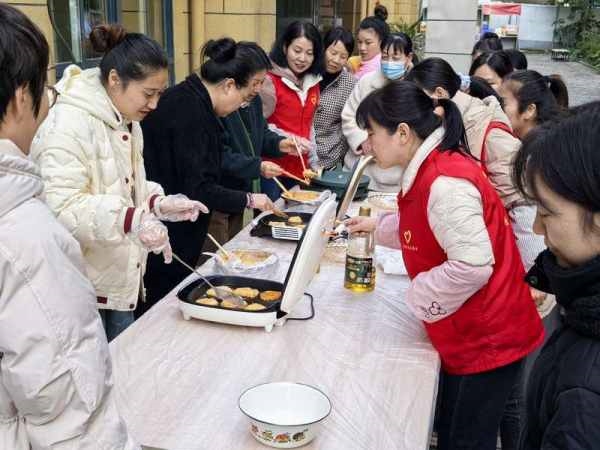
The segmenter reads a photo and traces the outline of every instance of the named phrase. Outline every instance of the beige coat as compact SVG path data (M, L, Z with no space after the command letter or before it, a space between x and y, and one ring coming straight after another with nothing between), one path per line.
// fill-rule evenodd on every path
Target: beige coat
M510 209L518 205L522 205L526 203L512 182L512 163L521 145L521 141L507 132L493 128L487 135L486 144L486 159L484 163L492 184L500 196L506 208ZM483 100L477 99L459 91L454 97L453 100L461 112L466 131L468 143L472 154L477 158L481 158L485 133L490 122L502 122L510 127L510 122L496 98L491 96Z
M0 140L0 259L0 392L0 450L127 450L140 449L132 441L115 405L111 361L104 330L96 308L96 297L93 287L85 275L84 263L78 242L57 221L47 206L37 198L42 193L43 185L39 170L10 140Z
M145 268L147 253L126 236L124 225L127 208L136 208L132 227L134 230L144 210L149 210L148 199L155 194L163 194L163 190L158 184L147 181L142 157L143 137L139 123L131 122L131 129L111 102L100 80L99 69L82 70L75 66L69 66L56 88L60 94L57 103L40 129L32 147L32 158L40 165L45 187L45 200L61 222L74 236L80 244L85 258L87 273L93 284L98 297L107 298L107 302L97 304L102 309L135 310Z
M379 70L368 74L361 78L357 83L349 97L342 111L342 131L348 143L349 148L344 159L344 168L350 171L361 155L358 151L359 146L367 139L367 132L358 127L355 116L360 103L372 92L386 85L388 81L383 75L381 71ZM369 189L377 191L388 192L398 192L400 189L400 184L402 176L402 169L399 167L395 167L384 169L379 168L375 163L370 163L363 173L371 178Z

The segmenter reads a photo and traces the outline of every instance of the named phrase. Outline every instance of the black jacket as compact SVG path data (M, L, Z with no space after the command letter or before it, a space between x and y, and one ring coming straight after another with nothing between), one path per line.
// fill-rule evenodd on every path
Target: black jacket
M216 209L228 213L240 214L245 209L247 202L246 192L224 188L221 183L222 176L221 169L223 153L223 130L221 122L215 113L208 92L197 75L193 74L182 82L167 90L160 100L157 108L141 123L144 137L144 159L148 179L160 183L167 194L183 193L192 199L201 201L211 210ZM197 222L167 223L172 249L192 267L196 264L207 233L210 216L201 214ZM189 273L176 262L168 266L163 263L161 256L150 255L145 278L145 285L150 303L157 301L167 293Z
M222 183L225 187L247 191L252 191L252 180L260 177L261 156L279 157L283 155L279 150L279 142L285 138L268 129L268 124L264 118L262 110L262 101L257 95L248 106L238 110L221 120L224 130L224 152L222 160L223 179Z
M527 413L526 423L521 438L521 450L545 449L570 450L576 449L587 450L600 448L600 257L583 266L572 269L564 269L557 266L554 256L546 250L538 258L527 279L530 284L536 288L556 295L559 303L564 309L563 324L550 338L542 350L533 367L528 384L526 409Z

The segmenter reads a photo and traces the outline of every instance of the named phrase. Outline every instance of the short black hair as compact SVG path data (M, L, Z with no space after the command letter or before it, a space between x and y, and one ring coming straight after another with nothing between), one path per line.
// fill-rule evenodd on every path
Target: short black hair
M241 41L236 43L232 38L222 38L217 40L209 40L204 46L201 53L202 64L200 70L200 74L203 79L213 84L217 83L227 78L235 80L237 88L246 87L250 79L254 74L262 70L269 70L272 66L264 50L254 42Z
M354 50L355 43L354 38L351 32L347 30L342 27L335 27L327 32L323 40L323 49L325 50L332 45L338 42L342 43L350 56Z
M380 48L382 52L389 49L391 47L394 52L401 52L407 56L413 53L413 43L411 38L406 34L402 32L388 33L381 42Z
M495 33L487 32L477 41L473 47L473 51L471 52L471 56L474 56L478 53L495 52L499 50L503 50L502 41L499 36Z
M359 25L358 31L363 30L373 29L379 38L382 43L386 37L390 32L389 26L381 15L376 15L367 17L362 20Z
M461 114L454 102L449 99L434 100L425 93L422 88L412 82L404 80L395 80L369 94L360 104L356 113L356 120L359 127L363 129L369 129L371 120L383 127L391 134L395 133L400 123L406 123L423 140L444 123L445 133L440 146L440 150L462 151L470 155ZM433 111L438 105L444 108L444 119Z
M4 119L9 104L15 96L16 89L26 85L32 97L35 117L39 114L42 98L45 93L45 85L47 81L47 73L49 61L49 46L41 30L23 13L14 7L4 4L0 4L0 123Z
M536 182L538 178L551 190L565 199L581 206L587 211L585 223L587 227L593 225L592 213L600 212L600 153L596 147L600 136L600 102L578 108L569 115L557 121L551 121L535 129L526 136L514 162L513 175L514 184L525 197L543 205Z
M566 86L559 75L543 76L538 72L531 70L525 70L521 71L516 71L510 74L504 79L503 86L510 91L517 101L519 112L522 113L533 103L536 107L536 123L541 124L550 120L560 117L568 107L568 92Z
M507 53L503 51L495 51L491 52L483 53L472 62L469 72L469 75L474 75L475 71L482 66L487 64L500 78L503 78L515 70Z
M166 54L158 42L141 33L129 33L119 24L103 24L93 27L89 37L95 51L104 54L100 63L101 79L105 84L108 80L110 71L114 69L119 76L124 87L132 80L138 81L143 80L158 70L168 68L168 60Z
M513 66L514 70L527 70L528 66L528 61L526 55L522 52L518 50L514 49L506 49L505 52L509 57Z
M310 41L313 45L313 53L314 59L312 64L306 72L316 75L322 73L323 63L323 47L321 37L317 28L312 23L299 21L294 21L288 25L284 31L276 40L269 55L272 61L280 67L287 68L288 66L286 54L283 48L287 49L296 38L304 37Z

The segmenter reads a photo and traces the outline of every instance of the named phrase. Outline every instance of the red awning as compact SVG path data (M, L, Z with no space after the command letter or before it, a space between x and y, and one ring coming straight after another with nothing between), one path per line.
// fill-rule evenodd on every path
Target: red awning
M483 15L521 15L522 5L513 3L494 3L492 4L484 4L482 7Z

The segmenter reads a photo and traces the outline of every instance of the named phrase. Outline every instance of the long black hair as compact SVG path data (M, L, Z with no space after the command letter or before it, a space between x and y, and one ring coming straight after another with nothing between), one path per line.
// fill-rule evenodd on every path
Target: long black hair
M497 51L489 53L483 53L472 62L469 72L469 75L473 75L479 67L487 64L493 71L497 73L500 78L503 78L510 73L514 71L514 68L510 59L507 53L503 51Z
M100 63L101 79L105 84L108 80L110 71L114 69L117 73L124 87L132 80L136 81L143 80L158 70L168 68L168 60L166 54L162 48L156 41L141 33L129 33L119 24L102 24L94 27L89 36L93 48L96 52L104 54Z
M514 162L513 177L517 189L527 198L544 205L539 195L538 180L542 181L548 188L565 199L581 206L586 210L585 225L589 228L593 223L593 213L600 211L600 153L597 148L600 131L600 102L595 102L580 108L558 121L551 121L537 128L526 136Z
M518 50L514 49L506 49L505 52L509 57L514 68L514 70L527 70L528 66L528 61L526 55L522 52Z
M322 72L323 62L323 54L324 52L321 37L317 28L312 23L299 21L294 21L288 25L284 31L276 40L269 55L272 61L279 66L284 68L288 67L287 57L285 51L296 38L304 37L312 43L313 47L313 53L314 59L312 64L305 72L317 75Z
M459 150L470 155L461 114L457 106L449 99L433 100L417 84L403 80L399 80L392 82L368 95L360 104L356 113L356 121L360 128L365 129L369 128L371 120L384 128L391 134L395 133L400 123L405 123L416 133L419 138L424 140L439 127L443 124L445 128L445 133L440 146L440 150ZM444 119L434 112L437 105L444 108Z
M504 80L503 87L509 90L518 102L518 109L520 113L524 113L530 104L536 105L536 122L540 124L560 116L564 110L568 109L568 91L566 85L558 75L542 76L539 72L531 70L516 71L508 75Z
M236 43L232 38L220 38L222 39L208 41L204 46L201 53L201 58L203 62L200 69L200 74L202 78L210 83L215 84L225 79L230 78L234 80L238 88L245 87L253 75L262 70L270 70L271 64L264 50L255 43L242 41Z
M34 115L38 115L47 78L47 73L49 58L49 46L41 30L21 11L9 5L0 4L0 124L7 111L8 105L15 96L15 92L19 87L26 86L32 96Z
M469 86L463 89L462 76L456 73L450 64L444 59L435 57L431 57L424 60L414 66L406 75L405 79L413 82L426 91L430 92L434 92L437 87L441 87L447 91L450 98L453 98L459 90L465 90L470 96L481 99L493 96L501 103L501 98L491 86L484 80L478 77L466 77Z

